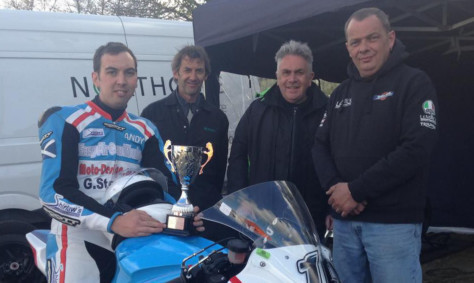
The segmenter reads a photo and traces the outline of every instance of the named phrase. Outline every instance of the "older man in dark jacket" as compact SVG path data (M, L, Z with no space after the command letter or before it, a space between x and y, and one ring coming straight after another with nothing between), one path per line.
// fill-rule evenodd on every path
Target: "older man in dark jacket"
M203 147L209 142L213 145L213 156L208 164L204 167L203 174L198 175L190 187L188 195L192 204L203 210L210 207L220 200L224 180L228 150L228 120L225 114L217 107L207 102L200 90L210 71L209 59L204 49L198 46L186 46L177 53L172 62L173 77L178 86L168 97L148 105L142 112L142 116L152 121L157 127L163 140L170 140L172 144ZM217 241L226 235L225 228L211 222L205 222L206 230L202 235ZM174 180L174 185L180 187L178 180ZM173 195L177 200L180 195Z
M275 58L277 63L277 83L268 90L263 96L252 103L246 111L238 124L232 144L228 168L228 191L232 192L250 185L266 181L277 180L286 180L294 183L305 200L321 236L325 232L326 198L319 183L311 157L311 148L314 141L314 136L324 112L328 99L312 81L314 74L312 70L312 56L311 51L307 45L296 41L291 41L284 44L277 53Z

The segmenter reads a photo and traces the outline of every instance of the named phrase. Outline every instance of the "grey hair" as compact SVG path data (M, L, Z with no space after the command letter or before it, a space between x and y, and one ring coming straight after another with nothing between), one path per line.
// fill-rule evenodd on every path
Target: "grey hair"
M307 43L300 42L292 40L289 41L284 43L277 52L275 56L275 60L277 64L277 71L279 68L280 63L283 58L284 57L288 55L296 55L302 57L308 64L308 69L311 73L312 72L312 68L313 60L312 52Z
M351 20L361 21L373 15L374 15L379 19L382 24L383 27L387 33L391 31L392 30L390 25L389 18L386 13L379 9L374 7L370 7L372 8L363 8L356 11L349 17L345 24L344 30L346 39L347 39L347 29L349 24Z

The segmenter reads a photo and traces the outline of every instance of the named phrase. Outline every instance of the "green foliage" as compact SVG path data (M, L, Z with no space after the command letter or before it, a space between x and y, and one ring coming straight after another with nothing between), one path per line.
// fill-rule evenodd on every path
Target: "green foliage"
M339 84L340 83L335 83L322 80L321 79L319 84L322 91L328 96L330 96L334 90Z

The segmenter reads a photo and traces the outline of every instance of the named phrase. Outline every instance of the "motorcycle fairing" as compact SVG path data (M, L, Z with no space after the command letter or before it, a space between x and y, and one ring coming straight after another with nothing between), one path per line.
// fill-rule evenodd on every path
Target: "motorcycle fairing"
M133 238L126 239L116 247L117 269L113 282L166 282L171 280L180 276L181 272L181 264L183 260L190 255L197 252L214 243L204 238L195 236L184 237L161 234L156 234L145 237ZM214 250L212 250L203 252L204 257ZM195 264L197 259L190 260L190 264ZM221 248L221 246L216 244L215 249Z

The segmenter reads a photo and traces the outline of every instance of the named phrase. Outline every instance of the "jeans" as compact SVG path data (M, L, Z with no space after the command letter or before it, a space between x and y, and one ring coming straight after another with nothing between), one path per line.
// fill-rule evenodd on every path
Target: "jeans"
M358 283L366 282L383 283L397 282L398 283L411 282L422 283L422 272L419 258L421 250L421 238L422 224L387 224L347 221L334 219L334 234L333 253L334 265L342 282L347 283L353 282Z

